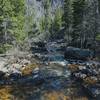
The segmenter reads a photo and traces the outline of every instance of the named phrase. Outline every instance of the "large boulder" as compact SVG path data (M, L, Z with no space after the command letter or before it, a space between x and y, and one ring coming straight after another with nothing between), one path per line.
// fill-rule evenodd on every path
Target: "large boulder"
M37 42L34 42L34 46L35 45L39 47L45 47L46 43L44 42L39 42L41 41Z
M65 50L65 54L64 54L66 59L72 59L83 60L87 60L89 58L93 57L93 52L89 50L85 49L76 48L72 47L67 47L66 52Z

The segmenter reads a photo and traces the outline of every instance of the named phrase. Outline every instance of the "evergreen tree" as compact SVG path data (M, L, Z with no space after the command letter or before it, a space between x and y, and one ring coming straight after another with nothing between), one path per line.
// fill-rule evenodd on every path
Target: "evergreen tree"
M64 11L62 19L63 23L62 26L63 26L65 31L65 35L67 35L67 39L69 42L69 38L71 34L72 26L72 19L73 21L72 12L72 1L70 0L64 0Z
M51 34L51 38L56 38L58 36L62 35L62 32L60 35L59 32L61 30L62 24L62 12L63 12L61 8L57 8L59 9L56 9L54 19L50 22L52 22L51 25L50 29L49 29Z

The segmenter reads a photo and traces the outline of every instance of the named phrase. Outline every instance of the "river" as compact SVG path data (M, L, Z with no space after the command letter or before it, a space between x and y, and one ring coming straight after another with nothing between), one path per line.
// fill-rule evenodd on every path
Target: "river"
M48 52L47 54L43 54L48 57L44 60L46 61L42 61L40 62L44 62L41 67L38 75L36 72L36 75L30 76L26 79L28 79L28 81L21 80L24 81L22 84L17 83L12 85L4 85L0 86L0 100L96 100L92 98L90 98L88 94L84 92L82 88L78 82L77 83L71 78L70 73L70 72L65 65L65 64L69 63L64 59L63 53L61 52L57 52L57 48L55 47L54 43L51 42L46 45ZM42 79L41 80L34 83L34 76L36 80L37 76L38 78L42 77Z

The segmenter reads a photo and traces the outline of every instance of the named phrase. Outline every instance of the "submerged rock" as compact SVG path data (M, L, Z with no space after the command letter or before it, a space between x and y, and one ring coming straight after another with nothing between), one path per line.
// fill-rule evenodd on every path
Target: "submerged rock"
M89 50L77 48L72 47L68 47L65 52L65 58L68 59L72 59L83 60L87 60L89 58L93 57L93 53Z
M84 88L86 92L91 96L96 98L96 100L99 100L100 98L100 86L96 85L83 85L83 90Z

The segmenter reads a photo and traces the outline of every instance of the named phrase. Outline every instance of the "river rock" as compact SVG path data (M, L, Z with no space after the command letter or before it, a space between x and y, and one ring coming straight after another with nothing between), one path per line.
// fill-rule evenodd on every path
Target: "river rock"
M34 46L35 45L39 47L45 47L46 42L45 44L45 42L38 41L40 42L34 42Z
M80 72L72 74L77 78L79 79L83 79L87 77L87 75Z
M14 64L13 65L12 63L11 68L19 69L23 66L21 65L16 63Z
M2 79L5 75L5 73L1 71L0 72L0 79Z
M79 70L83 70L86 69L86 66L79 66L79 68L78 66Z
M22 66L27 65L31 64L31 63L29 60L25 59L24 59L21 61L21 65L24 65Z
M4 68L7 63L5 62L7 61L0 61L0 69L1 71L3 67Z
M17 73L13 72L15 73L11 73L9 76L9 78L15 80L21 78L21 74L16 72Z

